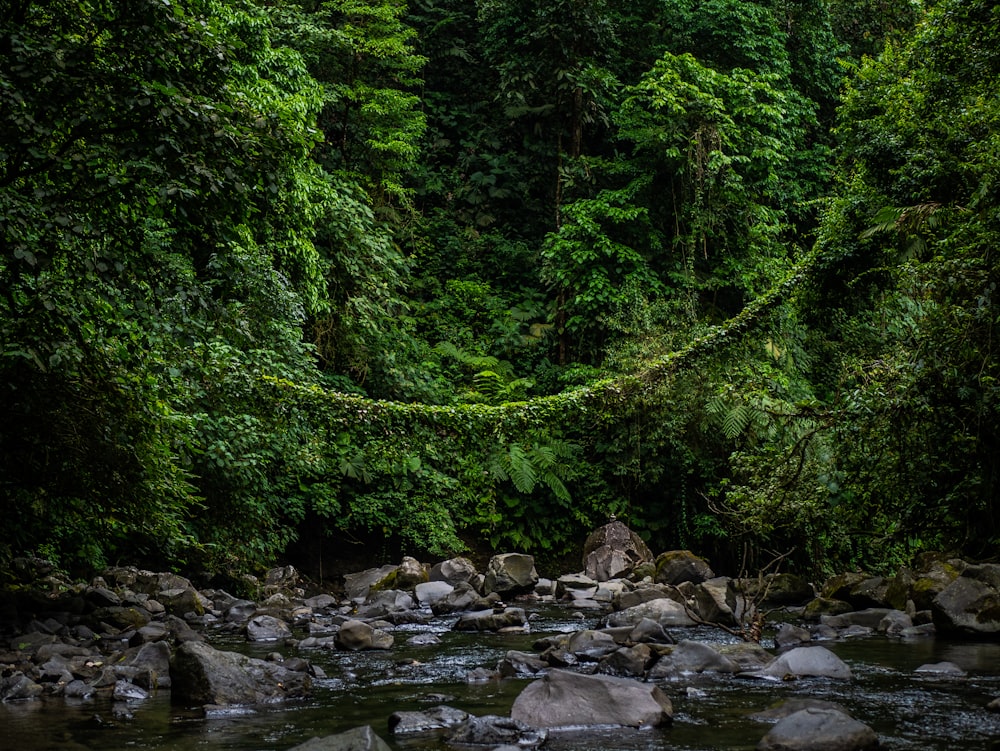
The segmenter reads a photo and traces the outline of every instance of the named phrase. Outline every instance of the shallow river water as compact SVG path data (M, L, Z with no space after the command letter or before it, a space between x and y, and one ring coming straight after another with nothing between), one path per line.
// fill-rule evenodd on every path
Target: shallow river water
M171 704L167 693L129 707L125 715L104 698L82 701L47 699L0 705L0 751L64 751L142 749L153 751L284 751L308 739L368 724L396 750L436 751L447 747L434 739L400 740L388 733L387 720L391 712L446 703L478 715L507 715L515 697L530 679L513 678L469 685L465 673L477 667L493 668L508 650L531 651L531 644L543 635L595 626L598 616L575 620L566 609L551 606L534 612L531 634L473 634L450 631L454 618L435 619L428 625L394 629L396 646L389 652L352 653L305 649L299 654L322 668L329 677L315 682L312 698L301 703L207 720L199 710ZM813 679L782 682L707 674L659 683L674 703L674 722L670 728L639 730L613 728L551 734L545 748L554 751L750 751L770 727L747 716L792 697L809 697L841 702L855 718L876 729L883 749L905 751L1000 751L1000 714L987 712L984 705L1000 695L1000 643L959 642L930 639L904 641L873 637L823 643L848 663L855 675L850 682ZM276 645L249 645L231 636L212 640L216 647L261 656L276 650L290 657L296 651ZM946 679L913 672L920 664L953 661L969 674L964 679ZM671 629L675 637L721 642L732 638L716 629ZM420 632L436 633L443 643L428 647L407 646L406 639Z

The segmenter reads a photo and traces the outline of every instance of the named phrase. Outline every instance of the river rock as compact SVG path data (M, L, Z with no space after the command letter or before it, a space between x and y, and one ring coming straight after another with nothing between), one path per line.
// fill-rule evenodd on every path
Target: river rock
M397 736L416 736L436 733L457 726L466 720L470 716L467 712L445 705L441 705L420 711L400 711L394 712L389 716L388 725L390 732Z
M523 629L529 624L525 612L522 608L508 607L501 611L489 610L466 613L460 616L453 628L459 631L497 631L513 629Z
M1000 564L968 565L960 576L939 592L932 602L932 612L935 625L940 631L980 635L995 635L1000 633Z
M662 553L655 560L656 573L654 578L657 583L671 584L675 585L684 582L700 583L716 577L706 561L688 550L676 550Z
M448 744L462 747L471 746L487 747L493 749L499 746L508 745L520 748L535 748L543 744L547 738L548 732L543 729L538 729L512 718L491 715L475 716L470 715L461 723L453 728L448 734Z
M853 606L849 603L843 600L832 599L820 596L815 598L806 604L803 614L803 619L815 621L819 620L825 615L839 615L853 611Z
M645 618L654 621L665 627L681 627L697 625L695 620L691 618L685 606L671 599L665 598L658 598L609 615L607 619L608 626L615 626L636 625Z
M371 592L363 605L358 608L358 617L371 619L383 617L393 614L412 610L415 605L414 599L409 592L399 589L385 589Z
M731 587L734 594L742 595L745 600L754 603L758 606L767 606L771 607L804 604L815 598L815 593L811 584L799 576L788 573L773 573L760 578L746 578L733 581Z
M521 651L511 650L498 663L497 670L501 677L528 676L533 676L547 668L549 664L536 654Z
M700 583L694 589L694 607L700 618L706 622L730 626L737 625L737 620L729 601L733 600L730 590L733 581L727 577L716 577Z
M793 677L824 677L836 679L849 680L852 676L849 666L832 652L824 647L819 646L798 647L782 654L760 672L761 675L780 678Z
M755 721L773 723L777 722L799 711L806 709L819 709L839 711L849 716L848 710L842 705L836 702L812 698L791 698L773 707L750 715L749 718Z
M335 643L340 649L352 651L391 649L395 638L385 631L359 620L353 619L344 622L335 636Z
M683 640L675 646L669 654L662 657L649 672L649 680L675 679L687 674L708 672L731 673L739 672L740 666L732 659L721 654L708 644L691 640Z
M170 661L171 655L169 646L164 640L142 644L139 648L126 652L122 659L125 665L134 669L145 676L145 680L151 685L146 687L168 688L171 686L170 669Z
M22 671L16 671L11 674L0 678L0 702L12 702L32 699L43 693L43 687L29 678Z
M149 698L149 693L145 689L126 680L118 680L114 685L112 696L114 700L119 701L134 702L143 701Z
M812 640L812 635L807 629L787 623L781 623L777 629L774 638L775 647L779 649L784 649L789 647L800 646Z
M648 618L643 618L632 628L628 635L627 640L633 643L646 643L669 644L675 643L673 639L658 622Z
M372 727L366 725L349 730L342 733L321 737L316 737L294 747L288 751L391 751L390 746L380 737L376 734Z
M618 649L619 645L611 635L605 631L586 629L572 634L566 644L566 650L580 660L585 661L597 661Z
M363 571L345 575L345 594L348 599L357 603L361 603L365 601L370 591L374 585L396 570L396 566L386 565L381 567L367 569Z
M613 610L623 610L657 599L671 599L677 602L684 602L685 598L675 586L649 583L640 585L630 590L624 590L614 595L612 600Z
M515 553L494 555L488 564L484 584L484 589L487 593L495 592L503 596L514 595L531 591L539 578L534 566L534 558L530 555Z
M438 563L431 567L427 579L432 582L440 581L445 582L454 586L461 582L472 583L476 580L478 573L474 564L468 559L464 557L455 557Z
M610 654L601 659L598 665L597 672L606 675L641 678L646 674L646 670L656 657L648 644L638 644L631 647L620 647Z
M447 582L441 581L428 581L417 584L414 589L415 597L420 605L426 607L430 607L450 594L454 591L455 587Z
M954 678L961 678L967 676L967 672L955 663L950 661L941 661L943 662L924 664L916 668L914 672L924 674L929 674L934 676Z
M257 615L248 622L246 628L246 636L249 641L258 642L277 641L286 639L292 636L291 628L282 620L269 615Z
M443 615L452 613L483 610L491 607L490 603L481 596L469 582L459 581L454 586L453 590L439 599L431 603L431 610L436 615Z
M881 622L885 618L892 612L890 608L868 608L863 610L834 615L821 616L820 620L822 624L838 630L842 630L854 626L859 626L875 630Z
M666 725L672 720L673 710L669 698L656 686L629 679L603 675L586 675L559 670L554 670L531 683L517 696L511 709L511 717L530 726L541 728L596 725L617 725L635 727Z
M592 532L584 543L583 554L584 573L590 578L599 582L628 576L637 565L653 561L653 555L641 537L620 521L614 520Z
M794 713L779 721L756 746L757 751L869 751L878 748L878 737L871 728L842 712L833 709L807 708Z
M192 641L183 643L176 651L171 664L172 696L174 700L196 704L230 706L280 703L288 699L302 698L309 694L312 685L308 675L288 670L280 665L234 653L218 650L203 642Z
M931 609L935 597L960 576L968 564L958 559L942 560L935 559L927 562L914 574L913 581L909 593L909 598L913 600L916 609Z

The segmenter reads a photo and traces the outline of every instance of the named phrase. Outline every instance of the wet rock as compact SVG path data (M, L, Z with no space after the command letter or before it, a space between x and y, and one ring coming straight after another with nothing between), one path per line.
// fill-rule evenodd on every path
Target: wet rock
M121 606L121 598L112 591L103 586L90 586L84 592L84 599L91 605L96 608L111 607Z
M799 711L806 709L818 709L839 711L849 716L849 713L845 707L838 703L825 700L810 698L792 698L782 702L777 706L753 714L748 717L755 721L773 723L777 722Z
M6 703L33 699L43 693L43 687L29 678L22 671L15 671L10 675L0 678L0 701Z
M74 679L65 685L63 692L63 696L68 699L88 699L94 696L96 690L81 679Z
M536 748L544 743L548 734L546 730L536 728L512 718L489 715L484 716L470 716L448 733L448 744L460 746L480 746L492 749L502 745L510 745L519 748Z
M422 633L409 638L406 643L411 646L432 646L441 644L441 639L433 633Z
M362 621L356 620L348 620L342 624L335 638L337 646L341 649L352 651L390 649L394 641L393 636L381 629L376 628Z
M778 722L764 737L756 747L757 751L869 751L878 747L878 738L873 730L842 712L831 709L807 708L794 713Z
M333 596L327 593L322 593L315 596L303 600L303 605L310 608L315 612L324 611L334 608L338 603L337 599Z
M566 650L582 661L597 661L617 650L619 646L611 634L604 631L588 630L573 633L566 644Z
M202 616L211 606L211 602L193 587L189 585L188 587L183 587L160 590L156 595L157 601L161 603L169 614L183 616L190 612Z
M338 734L315 738L293 747L290 751L391 751L390 746L380 737L376 734L372 727L366 725Z
M138 674L144 674L148 687L167 688L171 686L170 671L170 649L167 643L163 641L145 643L137 649L126 652L124 658L125 665L136 670Z
M670 644L674 643L673 638L668 634L660 623L648 618L642 618L631 630L628 635L627 640L633 643L647 643Z
M609 615L606 622L610 626L636 625L645 618L654 621L666 628L692 626L696 625L696 621L692 619L684 605L667 598L658 598Z
M775 647L781 649L797 646L799 646L812 640L812 634L804 628L787 623L781 623L777 629L774 638Z
M171 663L172 697L175 701L188 702L193 704L226 706L237 705L271 704L307 696L311 688L311 681L308 675L288 670L277 663L271 663L235 653L218 650L205 643L191 641L178 647Z
M700 618L710 623L716 623L724 625L736 625L737 621L736 617L729 602L732 598L730 592L732 580L727 577L718 577L704 581L694 588L694 607Z
M381 567L368 569L360 572L345 575L345 594L348 599L358 603L364 602L373 586L395 570L396 566L386 565Z
M411 590L417 585L429 581L429 577L428 570L416 559L410 556L404 556L396 571L396 575L395 588L405 590Z
M715 578L715 574L706 561L688 550L677 550L661 553L655 560L655 582L674 585L684 582L700 583L710 579Z
M909 592L909 596L914 602L917 609L931 609L934 598L960 576L968 564L955 558L951 560L931 560L921 567L918 573L914 573L914 579Z
M470 716L467 712L445 705L441 705L420 711L403 711L393 712L388 718L388 727L391 733L397 737L433 734L458 726Z
M790 677L824 677L843 680L849 680L852 676L849 666L833 653L824 647L818 646L798 647L782 654L760 672L761 675L775 677L783 679Z
M743 597L747 601L759 606L773 607L805 604L816 597L812 585L797 575L786 573L767 574L761 578L746 578L733 581L731 587L732 592Z
M232 623L241 623L246 622L256 614L257 610L257 604L248 600L235 600L225 611L225 621Z
M488 565L485 577L484 588L485 592L495 592L503 596L514 595L531 591L539 578L534 566L534 558L530 555L515 553L493 555Z
M981 635L995 635L1000 633L1000 564L968 565L959 576L934 597L932 604L934 623L940 631L945 632Z
M447 582L441 581L429 581L420 583L415 586L415 595L418 602L421 606L427 607L431 607L454 591L455 587Z
M674 585L648 583L640 585L631 590L623 591L613 597L612 602L614 610L625 610L656 599L671 599L677 602L683 602L685 598Z
M290 565L272 568L266 572L264 579L265 586L288 590L293 590L299 586L300 580L300 574L294 566Z
M827 615L834 616L850 612L854 609L851 604L843 600L827 598L821 596L814 599L807 603L802 616L807 620L820 620L822 616Z
M738 666L740 672L753 672L761 670L773 661L774 657L759 644L750 642L738 642L740 643L718 645L718 652L734 661Z
M292 632L288 625L282 620L269 615L257 615L248 622L246 628L246 636L249 641L256 642L263 642L283 640L292 637Z
M540 657L532 653L511 650L498 663L497 670L502 677L527 676L532 676L548 668L548 663Z
M619 521L615 520L599 528L590 534L584 544L583 553L584 573L591 579L600 582L630 575L636 566L653 561L654 556L640 536Z
M461 615L453 628L459 631L498 631L510 629L523 629L529 624L524 609L511 607L498 612L494 610L478 611Z
M590 577L581 573L561 575L556 581L556 597L574 599L590 598L598 590L598 582Z
M470 583L462 581L454 585L453 591L431 604L431 610L436 615L487 609L491 607L490 603L480 596Z
M899 610L891 610L884 618L879 621L876 631L889 636L898 636L905 630L912 627L913 623L911 617L904 612Z
M465 557L456 557L438 563L431 567L428 577L430 582L442 581L454 586L462 582L473 583L477 577L478 573L473 563Z
M959 666L953 662L946 661L936 663L924 664L915 669L915 673L928 674L932 676L958 678L967 676L967 673Z
M466 683L475 684L487 683L500 678L499 673L482 667L478 667L466 673L465 678Z
M853 626L859 626L875 630L881 622L885 618L892 612L890 608L870 608L863 610L850 612L839 615L822 616L819 622L832 628L840 630Z
M998 697L989 702L986 707L988 711L1000 713L1000 697Z
M541 728L596 725L616 725L638 727L663 725L671 722L673 711L669 698L656 686L629 679L603 675L586 675L559 670L553 670L544 676L528 685L516 698L511 709L511 717L530 726Z
M639 644L631 647L621 647L600 660L598 664L597 672L606 675L641 678L645 675L647 669L656 656L648 644Z
M121 701L134 702L143 701L149 698L149 693L144 689L126 680L119 680L115 683L112 696L115 701Z
M683 640L669 654L663 657L654 665L649 674L649 680L676 679L686 674L709 672L732 673L739 672L740 666L732 659L720 653L710 645L690 640Z

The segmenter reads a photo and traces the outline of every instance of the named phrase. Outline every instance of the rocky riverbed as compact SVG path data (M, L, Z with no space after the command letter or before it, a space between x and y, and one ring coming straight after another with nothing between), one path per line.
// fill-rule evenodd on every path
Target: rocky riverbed
M7 731L0 747L33 750L141 745L151 748L291 749L388 748L741 749L991 748L1000 737L1000 648L990 609L1000 576L990 567L932 558L889 579L847 574L816 587L786 574L743 581L716 576L707 563L688 551L670 551L654 558L619 525L607 525L588 541L581 572L540 579L530 555L497 555L482 573L462 557L427 566L413 559L349 575L333 592L314 592L292 567L274 569L264 579L241 582L245 599L217 587L200 589L179 575L115 567L89 583L68 583L39 561L20 561L21 583L5 593L0 716Z

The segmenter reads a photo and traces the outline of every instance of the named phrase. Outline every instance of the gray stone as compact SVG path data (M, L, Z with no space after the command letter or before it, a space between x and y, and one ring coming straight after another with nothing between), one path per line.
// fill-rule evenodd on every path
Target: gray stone
M511 709L511 717L530 726L541 728L596 725L617 725L635 727L656 726L670 723L673 713L672 706L668 697L657 686L629 679L603 675L586 675L559 670L554 670L529 684L516 698Z
M812 637L809 631L801 627L787 623L783 623L779 625L774 637L774 642L776 647L782 649L790 647L799 646L810 641Z
M644 583L631 590L622 591L613 597L612 602L614 610L623 610L657 599L671 599L678 602L683 602L684 597L675 586L663 584Z
M453 592L456 587L444 581L429 581L418 583L415 587L415 596L420 605L426 607L431 607L437 602L441 600Z
M647 668L655 657L648 644L639 644L631 647L621 647L610 654L601 659L598 665L598 673L608 675L641 678L645 675Z
M588 661L596 661L617 650L619 646L611 634L603 631L587 630L573 633L566 644L566 650L581 660Z
M839 630L854 626L860 626L874 630L877 629L882 620L892 612L890 608L869 608L864 610L850 612L837 615L829 615L821 616L820 621L823 624Z
M40 695L43 691L43 687L33 681L20 671L16 672L0 679L0 702L12 702L32 699Z
M946 661L935 663L923 664L915 669L915 673L929 674L944 677L964 677L968 674L962 668L953 662Z
M534 748L543 744L549 733L543 729L538 729L512 718L489 715L476 717L470 715L467 719L452 729L448 735L448 745L487 747L491 749L501 745L511 745L520 748Z
M365 603L358 610L359 617L370 618L375 618L387 616L391 614L412 610L415 605L414 599L409 592L399 589L385 589L387 590L374 591L370 593Z
M810 698L791 698L784 701L777 706L750 715L750 719L761 722L775 723L799 711L806 709L819 709L839 711L849 716L847 709L841 704L825 700Z
M390 746L376 734L372 727L366 725L338 734L313 738L292 748L288 751L391 751Z
M348 620L342 624L335 638L336 645L342 649L352 651L390 649L395 639L391 634L359 620Z
M247 705L280 703L286 700L305 697L310 693L311 683L309 675L288 670L277 663L271 663L235 653L218 650L203 642L189 641L177 648L171 664L172 698L178 701L204 705Z
M684 582L700 583L716 577L714 573L706 561L687 550L677 550L661 553L655 560L656 571L655 582L675 585Z
M493 610L477 611L461 615L453 627L457 631L497 631L517 629L524 629L529 624L525 612L522 608L509 607L499 612Z
M728 577L716 577L700 583L694 588L694 607L700 618L708 622L730 626L737 625L737 620L729 601L733 598L730 593L731 581Z
M246 636L249 641L260 642L284 640L292 636L291 628L283 621L270 615L259 615L252 618L246 626Z
M824 647L818 646L798 647L782 654L759 673L763 675L781 678L814 676L845 680L849 680L852 676L849 666L833 653Z
M649 674L650 680L667 679L677 679L685 674L709 672L730 673L739 672L740 666L732 659L720 653L707 644L690 640L683 640L669 654L664 656L654 665Z
M779 721L764 737L756 747L757 751L869 751L878 748L878 738L873 730L842 712L831 709L807 708L794 713Z
M451 613L464 612L487 609L491 607L490 603L483 598L468 582L461 581L454 585L454 590L431 604L431 610L436 615L443 615Z
M390 732L396 736L416 736L436 733L457 726L466 720L470 716L467 712L445 705L441 705L421 711L400 711L394 712L389 716L388 725Z
M695 620L691 618L685 606L671 599L665 598L658 598L609 615L607 619L608 625L613 626L636 625L645 618L654 621L665 627L680 627L697 625Z
M138 701L143 701L149 698L149 693L144 689L126 680L117 680L114 686L113 695L114 700L131 702Z
M601 582L620 577L628 576L636 566L653 561L653 555L641 537L619 521L612 521L591 533L585 542L583 550L583 562L585 574L592 579Z
M372 568L359 572L345 575L345 595L352 601L360 603L365 601L373 585L382 580L388 575L396 570L396 566L386 565L379 568Z
M961 575L939 592L932 602L934 623L940 631L979 635L995 635L1000 633L1000 588L997 583L1000 578L1000 565L984 565L978 566L968 566Z
M546 669L549 665L543 659L533 653L511 650L499 662L497 669L501 677L532 676Z
M514 595L531 591L539 578L534 565L534 558L530 555L515 553L494 555L488 564L484 584L484 588L487 593L495 592L503 596Z
M443 581L454 586L461 582L473 584L478 574L474 565L469 559L462 557L455 557L433 565L428 575L429 581Z

